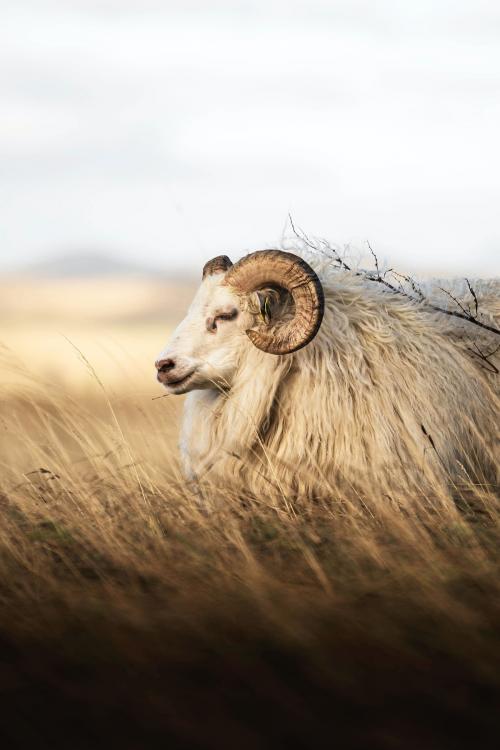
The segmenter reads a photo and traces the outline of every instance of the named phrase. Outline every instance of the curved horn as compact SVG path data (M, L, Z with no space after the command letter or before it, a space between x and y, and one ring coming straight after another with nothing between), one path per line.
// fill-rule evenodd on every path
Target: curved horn
M217 273L221 273L225 272L233 265L231 261L227 255L221 255L214 258L209 261L204 265L202 275L203 280L207 275L211 275Z
M269 286L273 286L287 290L292 297L295 307L295 314L293 318L270 331L268 326L262 325L256 330L251 329L246 332L253 344L263 351L274 354L287 354L304 347L315 337L321 324L324 311L324 297L322 285L318 277L311 267L301 258L291 253L275 250L265 250L255 252L243 258L232 267L224 279L224 284L230 285L241 293L250 293Z

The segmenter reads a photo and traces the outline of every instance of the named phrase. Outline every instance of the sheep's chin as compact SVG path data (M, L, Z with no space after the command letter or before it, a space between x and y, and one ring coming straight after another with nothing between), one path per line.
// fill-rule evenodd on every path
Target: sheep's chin
M182 378L177 381L171 383L165 382L163 384L168 393L175 395L181 395L195 388L200 387L195 384L195 379L196 371L192 371Z

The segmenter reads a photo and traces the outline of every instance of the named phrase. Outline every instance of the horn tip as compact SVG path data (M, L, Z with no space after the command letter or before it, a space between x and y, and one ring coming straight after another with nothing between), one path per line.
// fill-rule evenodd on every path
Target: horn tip
M204 265L202 275L202 279L205 279L206 276L212 275L218 273L224 273L233 265L231 259L226 255L220 255L210 260Z

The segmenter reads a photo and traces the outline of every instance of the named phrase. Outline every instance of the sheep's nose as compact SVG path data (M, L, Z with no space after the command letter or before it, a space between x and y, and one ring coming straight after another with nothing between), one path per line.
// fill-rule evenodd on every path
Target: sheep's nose
M168 358L170 359L162 359L155 362L155 366L158 371L164 373L169 371L175 368L175 360Z

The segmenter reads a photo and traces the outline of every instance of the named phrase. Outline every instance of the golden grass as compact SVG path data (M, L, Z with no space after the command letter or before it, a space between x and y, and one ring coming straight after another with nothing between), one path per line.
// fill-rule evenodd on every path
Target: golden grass
M117 380L107 359L76 340L83 357L65 339L66 363L73 356L81 374L68 381L51 375L37 362L33 369L17 338L18 351L3 352L0 374L0 508L0 654L3 664L2 731L9 747L187 747L320 747L327 743L342 748L492 748L498 723L494 707L499 695L499 504L494 488L463 487L447 498L409 498L404 488L392 501L369 490L362 496L337 495L324 502L273 500L207 487L201 495L182 480L175 448L180 402L163 395L153 381L151 356L144 365L119 359L123 379ZM143 344L133 326L125 350L137 352Z

